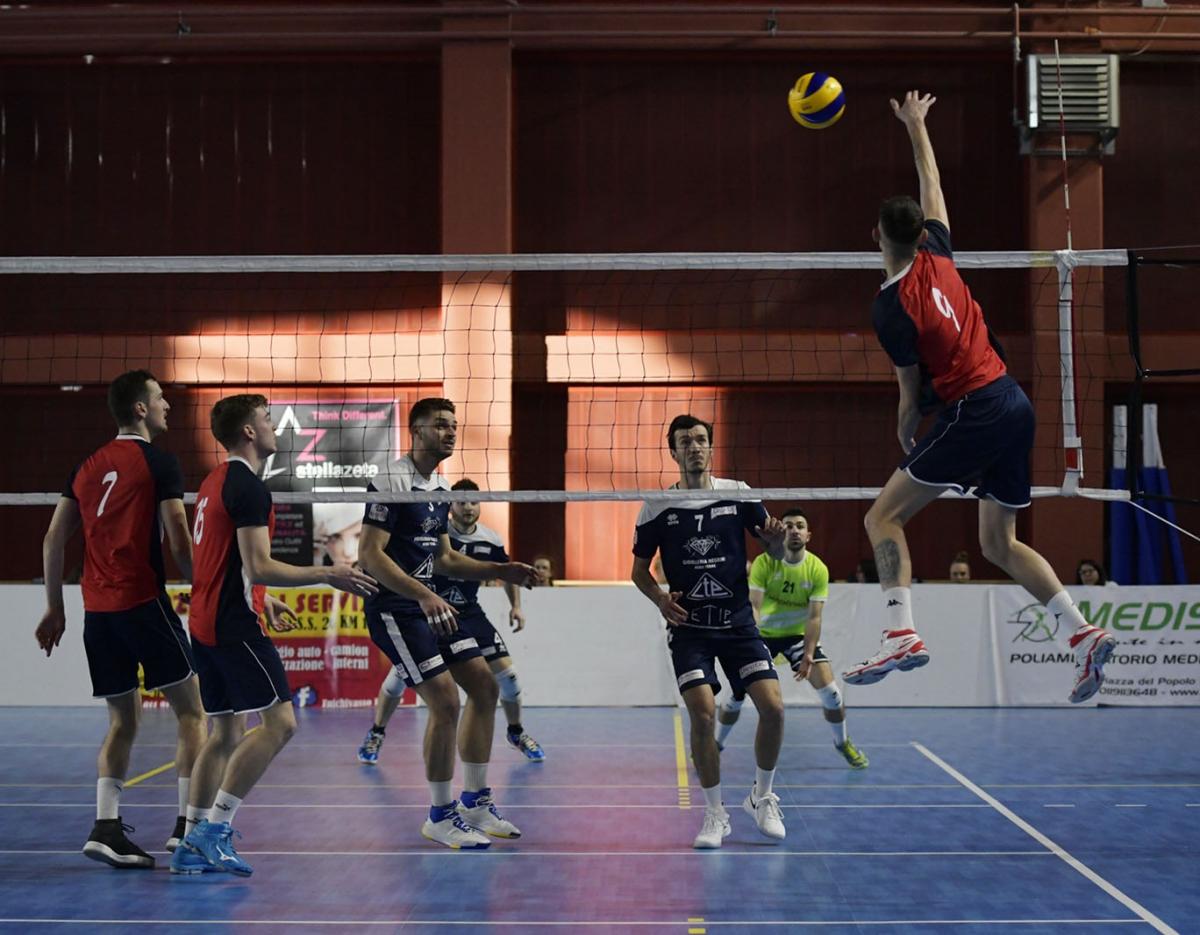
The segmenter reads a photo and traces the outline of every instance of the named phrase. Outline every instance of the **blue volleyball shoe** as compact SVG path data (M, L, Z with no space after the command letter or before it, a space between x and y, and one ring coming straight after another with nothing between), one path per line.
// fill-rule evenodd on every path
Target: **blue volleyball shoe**
M235 831L227 822L212 822L205 819L185 839L185 847L178 849L176 855L188 847L196 852L217 870L241 876L250 876L254 869L238 855L232 843L233 835L241 836L240 832Z
M385 733L372 727L366 735L358 751L357 755L359 762L368 765L377 765L379 757L379 753L385 739Z
M210 873L224 872L224 868L214 866L200 853L187 843L185 838L184 842L171 853L170 873L181 875L196 875Z
M545 752L538 742L527 733L523 731L519 734L505 733L508 744L531 761L540 762L545 760Z

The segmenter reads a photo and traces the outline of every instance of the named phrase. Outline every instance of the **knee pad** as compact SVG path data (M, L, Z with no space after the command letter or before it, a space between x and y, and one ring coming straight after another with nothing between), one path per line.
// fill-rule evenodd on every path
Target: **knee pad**
M520 687L515 667L511 666L494 674L499 690L501 700L508 702L516 702L520 695Z
M731 696L721 703L721 711L731 714L736 714L740 712L744 703L745 698L738 699Z
M389 672L382 685L382 691L392 697L400 697L406 688L404 678L400 673L397 668L393 667Z
M823 708L827 710L837 710L842 708L842 699L838 688L835 682L831 682L823 688L816 689L817 693L820 698Z

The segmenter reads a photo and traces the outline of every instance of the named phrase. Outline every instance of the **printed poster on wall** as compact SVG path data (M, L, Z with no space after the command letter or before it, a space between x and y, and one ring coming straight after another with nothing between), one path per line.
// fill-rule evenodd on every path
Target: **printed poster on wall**
M1072 587L1069 591L1086 620L1111 632L1118 640L1117 650L1105 668L1105 681L1096 697L1097 703L1130 706L1195 705L1200 703L1200 587L1153 588L1149 587ZM1000 705L1065 704L1065 687L1072 683L1075 659L1068 643L1070 628L1019 588L990 588L990 619Z

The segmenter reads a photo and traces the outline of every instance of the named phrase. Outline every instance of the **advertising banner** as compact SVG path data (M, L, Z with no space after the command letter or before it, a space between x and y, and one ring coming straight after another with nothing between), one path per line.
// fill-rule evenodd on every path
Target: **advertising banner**
M1105 681L1095 700L1104 705L1200 705L1200 587L1074 587L1069 590L1086 620L1111 632L1118 639L1118 649L1105 668ZM1018 587L994 587L989 589L991 635L997 675L998 705L1065 704L1063 686L1070 684L1075 659L1068 643L1071 629Z
M371 707L391 665L368 636L362 599L328 587L269 589L268 593L285 602L299 621L299 629L286 632L268 632L278 651L287 674L294 701L297 705L330 708ZM168 594L186 628L190 599L190 587L168 586ZM400 704L415 705L415 694L407 688ZM159 701L154 695L146 695L147 701Z

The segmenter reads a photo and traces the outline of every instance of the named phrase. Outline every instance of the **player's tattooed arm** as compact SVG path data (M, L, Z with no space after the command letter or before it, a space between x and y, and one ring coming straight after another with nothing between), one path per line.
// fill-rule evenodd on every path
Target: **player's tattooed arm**
M898 545L894 540L886 539L875 545L874 553L879 580L883 589L898 587L900 583L899 578L901 567L901 553Z

